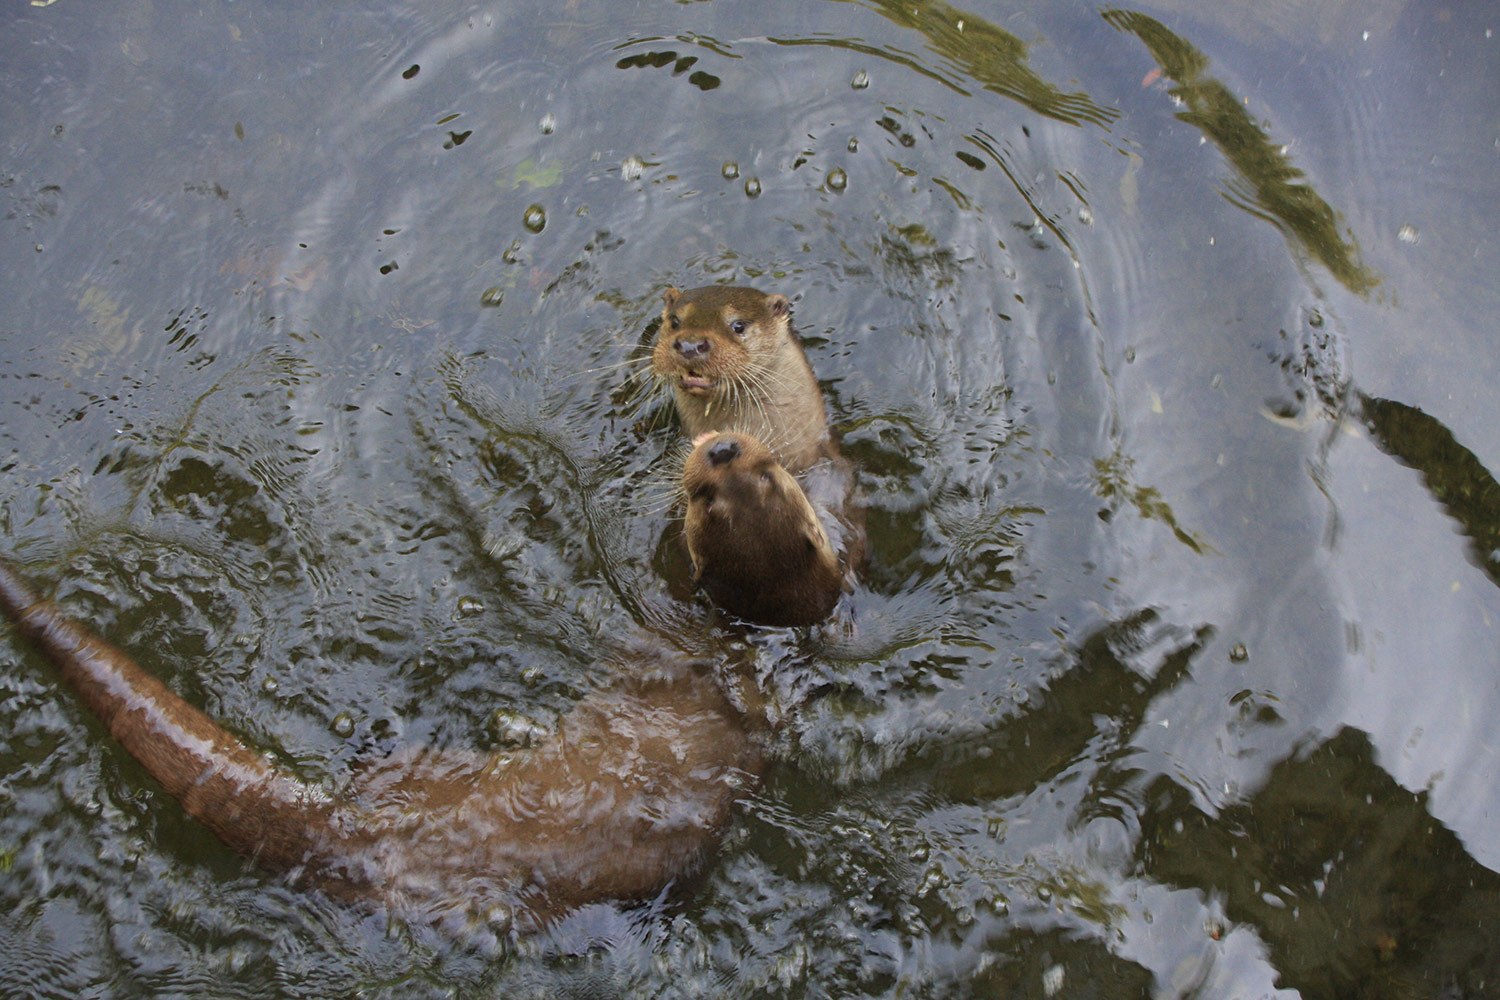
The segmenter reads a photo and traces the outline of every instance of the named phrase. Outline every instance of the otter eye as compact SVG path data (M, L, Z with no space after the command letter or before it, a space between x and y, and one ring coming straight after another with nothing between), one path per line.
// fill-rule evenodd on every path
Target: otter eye
M675 314L672 314L669 319L671 328L673 331L677 331L681 329L681 322L679 316Z
M748 324L742 319L736 319L729 324L731 331L738 336L743 336L748 328Z

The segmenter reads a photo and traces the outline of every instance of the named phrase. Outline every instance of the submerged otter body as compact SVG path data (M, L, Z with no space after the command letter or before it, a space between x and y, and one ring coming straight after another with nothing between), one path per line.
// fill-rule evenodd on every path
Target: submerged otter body
M788 298L746 287L707 286L683 292L671 287L664 292L664 308L651 358L652 371L670 386L683 428L696 444L684 470L687 511L684 524L696 577L715 605L759 625L802 625L817 622L831 613L840 592L850 590L865 558L864 522L853 472L828 424L825 400L792 322ZM776 508L777 517L799 510L794 520L821 528L793 534L797 551L745 540L731 557L725 538L735 533L755 540L765 529L754 507L736 510L759 495L756 483L772 484L788 501ZM711 485L719 508L693 499ZM754 477L774 466L781 473L763 481ZM694 544L695 525L707 539ZM720 435L721 441L705 444L709 435Z
M584 902L650 899L672 882L699 872L711 856L735 800L757 785L764 765L754 726L736 710L704 664L670 652L641 652L622 659L618 684L583 698L544 744L510 762L478 753L417 751L399 754L360 770L347 793L334 797L270 762L152 676L127 654L87 631L34 594L14 571L0 562L0 610L56 665L84 703L166 791L234 850L265 868L339 898L372 900L410 917L494 933L539 927Z

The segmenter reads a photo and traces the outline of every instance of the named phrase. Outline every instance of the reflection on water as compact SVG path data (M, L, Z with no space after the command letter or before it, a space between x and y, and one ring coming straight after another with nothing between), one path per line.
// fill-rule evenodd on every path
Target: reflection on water
M1471 558L1496 584L1500 586L1500 484L1475 454L1463 446L1441 422L1417 408L1393 400L1361 396L1359 412L1378 447L1420 472L1427 488L1469 539Z
M1222 151L1236 175L1224 193L1234 204L1278 226L1349 290L1362 293L1373 289L1381 280L1360 263L1357 246L1349 235L1339 232L1339 220L1332 208L1305 180L1302 172L1291 165L1284 147L1278 147L1246 111L1245 103L1220 81L1206 74L1209 58L1152 18L1135 12L1110 10L1103 15L1109 23L1140 38L1173 86L1169 92L1184 108L1177 116L1200 129Z
M1500 93L1500 45L1483 9L1278 3L1106 10L1064 5L831 2L302 9L252 3L182 12L134 0L115 10L63 2L7 14L0 111L0 515L4 551L189 699L308 779L343 783L377 748L499 749L548 731L613 678L604 655L619 636L647 633L752 677L776 727L765 788L742 806L704 877L641 911L594 906L495 960L449 937L362 914L244 866L158 791L7 632L0 671L0 976L42 995L443 996L1483 996L1492 986L1497 722L1493 358L1494 94ZM720 628L687 587L667 508L678 437L668 402L638 373L664 288L719 280L786 292L868 501L873 560L844 632L743 634ZM1441 79L1458 105L1436 114L1425 81Z
M1157 806L1142 838L1141 867L1150 878L1224 897L1227 918L1256 927L1284 984L1306 996L1486 996L1500 975L1500 959L1492 945L1475 937L1471 929L1490 920L1500 902L1500 875L1475 863L1452 832L1432 819L1422 797L1398 786L1376 762L1367 737L1350 728L1274 768L1264 788L1212 819L1192 807L1166 779L1149 791Z
M943 82L967 97L974 85L1019 102L1042 115L1073 125L1106 125L1120 115L1117 110L1099 105L1084 92L1065 92L1028 66L1026 42L981 15L954 7L939 0L900 2L893 0L851 0L865 4L901 28L921 34L929 51L941 59L937 67L899 48L862 45L850 39L777 39L778 44L824 44L849 48L896 62Z

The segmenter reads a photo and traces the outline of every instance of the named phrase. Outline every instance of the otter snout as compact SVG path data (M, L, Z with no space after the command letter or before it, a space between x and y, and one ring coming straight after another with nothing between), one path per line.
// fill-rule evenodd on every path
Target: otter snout
M700 360L707 357L712 352L712 346L708 338L692 339L678 339L674 343L677 352L682 359L689 362Z
M710 463L715 466L722 466L728 464L741 455L742 451L739 441L733 438L723 438L708 448L707 457Z

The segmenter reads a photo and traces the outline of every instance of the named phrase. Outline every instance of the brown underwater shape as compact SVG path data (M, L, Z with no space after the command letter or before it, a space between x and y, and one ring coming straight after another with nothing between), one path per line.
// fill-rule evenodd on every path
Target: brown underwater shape
M585 902L653 898L672 882L699 872L711 855L736 799L757 785L764 765L760 747L705 665L682 655L643 652L622 661L616 686L587 696L561 721L553 738L510 763L477 753L412 751L362 768L347 795L331 796L267 760L143 669L136 661L40 600L14 570L0 562L0 609L57 668L108 730L185 809L233 849L266 869L339 898L371 900L413 919L507 930L537 928Z

